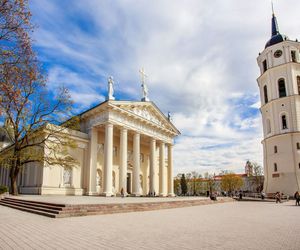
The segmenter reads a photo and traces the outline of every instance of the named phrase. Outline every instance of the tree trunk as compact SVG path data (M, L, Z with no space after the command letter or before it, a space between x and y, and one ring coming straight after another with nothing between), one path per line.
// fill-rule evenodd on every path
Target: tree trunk
M9 176L10 178L11 187L10 188L10 193L13 195L18 195L17 179L17 177L15 169L16 169L15 167L11 167Z
M14 195L18 195L18 191L17 180L17 176L16 176L13 174L12 173L11 180L11 194Z

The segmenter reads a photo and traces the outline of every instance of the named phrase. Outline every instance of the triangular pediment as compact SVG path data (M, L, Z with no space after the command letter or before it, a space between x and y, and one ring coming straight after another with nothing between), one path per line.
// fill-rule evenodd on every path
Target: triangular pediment
M169 120L158 108L153 102L144 102L124 101L111 101L110 104L133 115L137 116L144 119L149 122L153 123L165 129L167 129L178 135L180 133L177 129Z

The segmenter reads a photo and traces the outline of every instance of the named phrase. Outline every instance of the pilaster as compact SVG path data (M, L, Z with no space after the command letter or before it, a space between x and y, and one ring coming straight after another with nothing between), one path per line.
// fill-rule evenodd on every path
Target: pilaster
M159 153L160 151L159 162L159 192L160 196L166 196L165 181L165 143L163 142L160 143L160 148Z
M119 180L119 191L120 193L123 187L124 194L127 194L127 156L128 138L128 134L127 129L123 128L121 128L120 133L120 159L119 166L120 164Z
M87 195L95 195L96 193L96 181L97 161L97 150L98 136L98 132L96 128L94 127L92 127L89 132L90 141L89 148L89 158L90 156L89 163L88 173L87 188Z
M103 191L104 196L112 196L112 178L113 158L113 125L109 123L105 125L105 134L104 153L104 193Z
M150 177L150 185L149 189L150 191L150 195L154 195L155 191L155 173L156 155L156 151L155 153L156 147L156 140L152 138L150 140L150 169L149 173Z
M168 196L175 196L174 194L174 190L173 173L173 146L172 144L168 144Z
M140 196L140 135L139 133L135 133L133 137L133 192L132 192L134 196Z

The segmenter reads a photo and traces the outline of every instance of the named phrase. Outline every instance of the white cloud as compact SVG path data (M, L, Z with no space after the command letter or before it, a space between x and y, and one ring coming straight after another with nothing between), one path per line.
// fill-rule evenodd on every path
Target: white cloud
M258 0L248 1L231 0L223 1L219 0L213 1L196 0L184 1L178 0L148 1L105 1L91 0L73 1L71 6L68 1L47 1L35 0L32 4L34 17L39 26L36 35L37 45L41 53L41 58L49 63L49 83L56 86L62 83L69 87L75 101L86 107L93 103L104 99L106 88L106 77L113 74L116 84L116 93L121 97L125 96L134 99L141 99L138 69L144 66L149 77L150 98L165 112L172 111L174 123L183 134L177 140L174 163L176 172L197 170L202 171L217 171L224 168L242 172L245 160L249 159L262 163L262 148L260 142L262 136L260 115L257 111L260 105L256 79L259 75L256 57L263 49L270 36L271 17L270 2ZM281 31L294 39L299 33L298 11L300 2L295 0L275 1L275 6Z

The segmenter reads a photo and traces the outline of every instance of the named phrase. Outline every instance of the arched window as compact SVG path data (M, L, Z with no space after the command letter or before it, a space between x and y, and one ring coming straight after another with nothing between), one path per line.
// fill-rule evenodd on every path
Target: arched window
M297 76L297 81L298 91L299 96L300 94L300 76Z
M277 172L278 170L277 163L274 163L274 172Z
M296 51L292 50L291 52L291 56L292 62L297 62Z
M270 134L271 132L271 126L270 119L268 119L266 120L267 134Z
M279 97L281 98L282 97L286 97L286 90L285 83L284 79L280 78L282 79L279 79L278 84Z
M274 153L277 153L278 149L277 151L277 146L274 146Z
M267 62L265 59L262 64L263 66L263 72L267 71Z
M297 150L299 150L300 148L300 143L298 141L296 145L297 146Z
M267 86L265 85L263 89L264 89L264 99L265 103L268 103L268 99Z
M282 129L287 129L288 128L287 123L286 115L282 115L281 117L282 123Z

